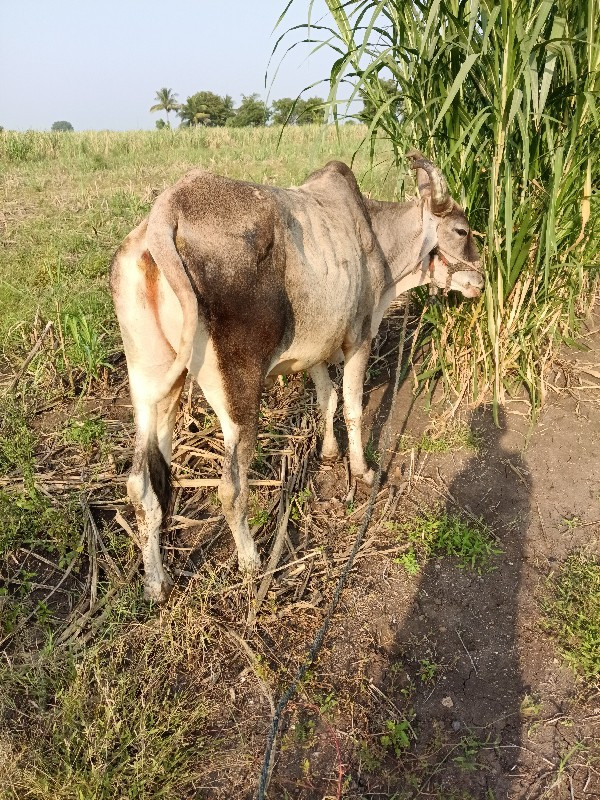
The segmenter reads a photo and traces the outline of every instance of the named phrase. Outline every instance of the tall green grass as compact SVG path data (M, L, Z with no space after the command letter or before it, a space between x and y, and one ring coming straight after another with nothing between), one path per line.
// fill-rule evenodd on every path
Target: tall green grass
M418 147L443 169L454 195L466 208L473 228L479 232L487 282L484 296L478 304L456 304L428 309L432 346L424 377L441 373L448 388L460 394L468 388L472 397L493 396L495 403L504 401L506 391L525 384L535 410L544 399L544 370L558 342L572 336L594 293L598 263L598 200L592 190L600 178L600 142L598 120L600 3L596 0L504 0L498 3L475 0L435 0L430 3L401 0L327 0L331 20L310 29L309 42L321 38L337 53L330 77L330 102L367 96L376 109L368 134L372 142L382 136L391 141L400 180L407 171L403 154L409 148ZM396 92L388 93L383 80L392 80Z

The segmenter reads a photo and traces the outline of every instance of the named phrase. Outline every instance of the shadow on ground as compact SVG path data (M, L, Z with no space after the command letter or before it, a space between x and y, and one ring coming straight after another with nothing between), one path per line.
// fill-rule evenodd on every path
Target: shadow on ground
M428 752L437 740L446 740L453 748L431 783L447 790L467 790L475 797L507 797L510 792L521 739L521 705L528 690L522 680L518 641L518 611L525 536L529 525L531 485L526 466L519 452L507 440L506 420L502 413L497 428L488 408L475 411L470 424L475 438L483 442L478 452L467 459L449 485L445 511L468 522L481 517L496 535L500 552L491 559L491 571L478 572L458 566L455 559L441 558L427 564L417 588L413 608L396 636L395 648L405 659L412 682L419 688L414 701L416 752Z

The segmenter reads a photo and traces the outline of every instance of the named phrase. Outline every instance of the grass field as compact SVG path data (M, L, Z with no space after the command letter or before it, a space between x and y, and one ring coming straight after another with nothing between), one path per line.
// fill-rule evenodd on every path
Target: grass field
M214 486L178 488L164 545L165 560L178 586L166 608L149 607L142 599L139 553L123 483L131 462L133 431L124 362L108 291L108 266L118 243L147 212L158 192L196 165L255 182L293 185L334 157L350 162L366 130L349 125L336 132L308 127L287 130L278 144L278 130L195 130L128 133L0 134L0 321L2 405L0 420L0 771L0 800L155 800L234 800L253 797L273 702L295 672L323 616L365 508L365 495L348 496L344 464L319 472L313 457L318 435L315 397L300 375L270 391L262 407L259 445L250 477L277 482L281 476L293 490L287 550L258 610L255 588L239 580ZM577 555L565 554L561 527L550 555L562 563L539 590L539 609L528 607L527 625L536 632L526 646L550 672L505 686L495 699L503 710L488 718L489 683L472 709L475 725L450 715L448 697L471 679L471 648L491 634L482 600L497 602L489 675L519 676L514 600L523 556L513 538L530 499L508 503L506 524L493 515L501 501L487 496L511 483L527 495L519 453L495 448L477 429L464 423L432 426L423 421L400 437L389 484L380 494L371 530L335 630L289 711L280 741L270 800L374 797L501 800L495 773L509 773L504 727L528 727L523 749L538 747L541 761L523 769L547 800L566 798L600 770L582 697L593 695L600 659L597 624L570 618L583 601L590 616L598 609L598 565L580 523ZM176 477L217 481L223 448L216 418L197 390L190 389L177 421L174 455ZM438 467L459 473L471 463L467 484L478 486L490 511L484 522L454 504L445 509L433 501L444 488ZM277 523L281 486L253 490L250 521L266 560ZM385 324L369 369L368 396L381 400L398 344L399 320L392 316ZM382 199L393 199L398 176L382 147L380 162L371 170L367 152L359 152L353 166L364 191ZM427 622L428 604L446 621L437 646ZM469 648L445 645L455 627L462 629ZM24 370L25 357L39 340L41 349ZM555 694L566 709L556 723ZM445 598L433 578L444 575ZM546 737L547 725L556 725L556 739ZM393 494L410 483L409 498ZM536 695L536 683L556 692ZM474 661L484 670L484 647ZM370 457L384 457L370 441ZM497 470L486 479L489 461Z
M115 345L115 324L107 289L107 268L118 243L148 211L156 194L197 165L240 179L285 186L301 183L312 171L332 159L351 160L366 132L362 126L343 126L339 141L334 131L310 126L287 129L279 145L280 129L199 129L130 133L93 132L64 135L36 133L15 134L8 132L0 133L1 201L0 221L4 243L0 256L0 339L6 364L12 364L29 346L30 329L38 312L44 320L58 320L60 315L83 316L97 335L105 335L108 349ZM394 177L386 175L384 164L373 173L369 168L368 153L357 157L356 170L365 189L387 200L394 192Z

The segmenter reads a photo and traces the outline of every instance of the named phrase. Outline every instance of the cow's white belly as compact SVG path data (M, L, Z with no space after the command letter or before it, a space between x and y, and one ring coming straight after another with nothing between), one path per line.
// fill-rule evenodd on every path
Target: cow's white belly
M288 374L308 369L316 364L341 360L341 347L353 338L352 333L358 317L359 297L354 287L350 287L348 276L343 276L340 280L329 286L322 283L319 291L313 292L312 296L303 298L303 303L292 302L293 313L292 338L285 348L275 353L269 368L269 375Z

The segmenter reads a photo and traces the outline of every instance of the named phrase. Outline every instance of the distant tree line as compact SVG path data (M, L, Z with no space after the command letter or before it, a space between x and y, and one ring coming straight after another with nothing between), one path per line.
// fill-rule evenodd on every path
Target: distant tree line
M64 120L60 120L54 122L51 127L51 131L66 132L71 132L74 130L73 125L68 121Z
M324 124L328 118L328 103L321 97L295 98L286 97L273 101L270 107L257 94L243 95L240 105L235 109L233 98L229 95L221 96L209 91L200 91L188 97L185 103L176 102L178 95L169 88L163 87L156 92L155 102L150 108L151 112L165 112L166 119L159 118L156 122L156 128L171 128L169 114L175 112L180 119L181 128L202 125L212 127L226 126L233 127L257 127L269 124L284 125ZM382 103L387 103L392 113L398 118L401 114L397 85L393 80L380 79ZM366 93L360 92L364 108L346 122L357 120L370 123L377 110L376 105ZM58 120L51 125L51 131L69 132L74 130L73 125L67 120Z
M180 119L182 127L201 125L207 126L252 127L264 126L270 122L274 124L291 124L296 125L325 123L327 119L326 103L321 97L314 97L303 99L283 98L274 101L270 107L255 93L242 96L241 102L236 109L231 95L220 96L210 91L200 91L188 97L185 103L177 103L177 93L166 87L156 91L155 104L150 108L151 112L165 112L166 120L161 118L156 123L157 128L170 127L169 114L174 111Z

